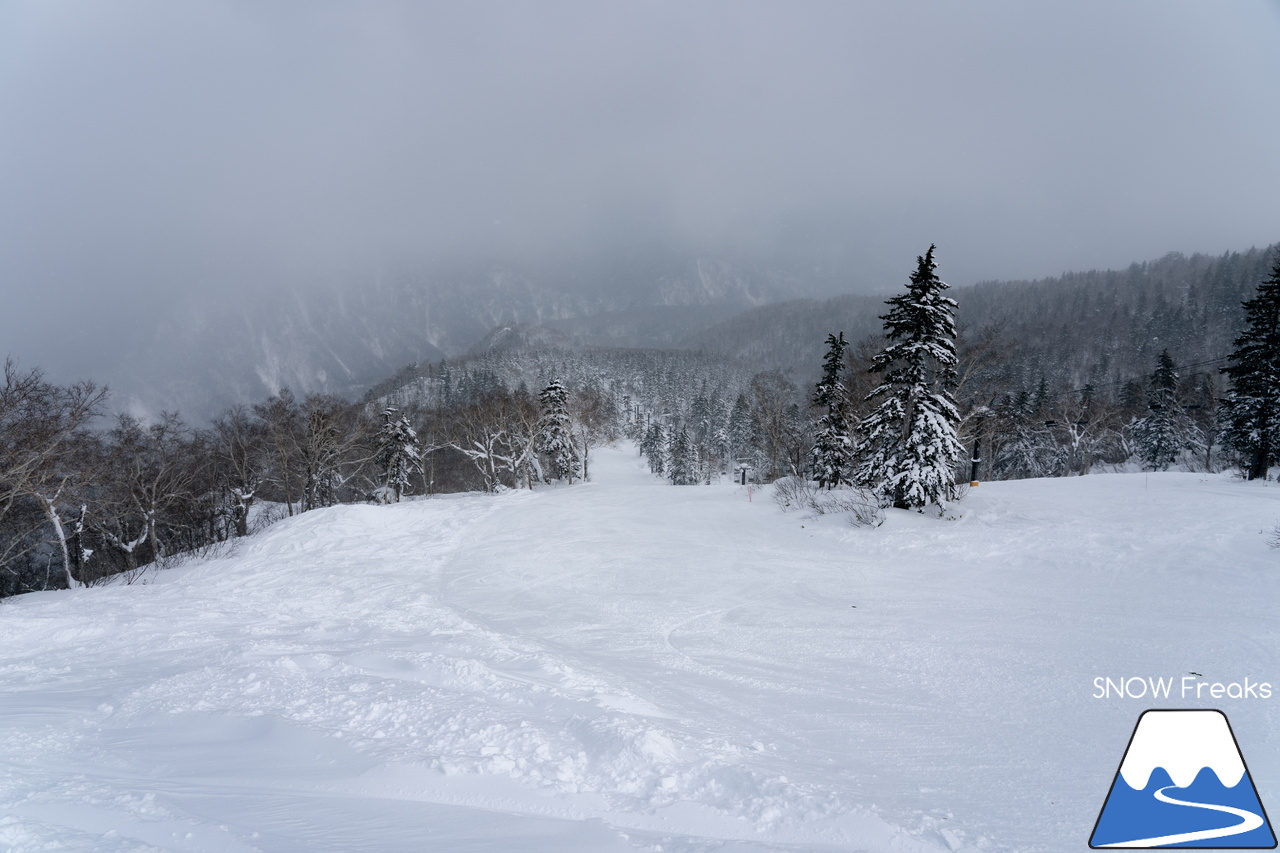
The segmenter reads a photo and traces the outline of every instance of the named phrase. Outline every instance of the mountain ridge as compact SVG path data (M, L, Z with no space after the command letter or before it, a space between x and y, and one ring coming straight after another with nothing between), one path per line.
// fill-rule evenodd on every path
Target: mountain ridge
M127 409L142 414L177 409L193 420L204 420L227 406L252 402L289 386L296 394L329 393L351 398L406 365L465 355L496 328L511 325L558 326L572 336L578 328L588 344L640 346L670 344L673 317L682 332L715 322L739 309L795 296L804 285L792 276L712 257L657 250L587 258L576 266L567 263L408 272L355 285L290 286L232 300L208 294L180 305L159 325L153 338L103 377L118 391Z

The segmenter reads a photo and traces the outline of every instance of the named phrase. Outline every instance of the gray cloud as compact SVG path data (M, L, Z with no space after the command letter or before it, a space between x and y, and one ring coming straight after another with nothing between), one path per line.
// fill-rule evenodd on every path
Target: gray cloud
M106 354L123 348L164 305L195 288L248 288L344 277L451 256L540 257L653 239L815 266L859 289L897 285L929 241L940 244L944 273L956 283L1119 265L1172 250L1217 252L1275 241L1280 233L1280 170L1274 159L1280 132L1280 13L1274 3L982 3L295 3L30 2L0 4L0 349L55 366L83 356L85 341Z

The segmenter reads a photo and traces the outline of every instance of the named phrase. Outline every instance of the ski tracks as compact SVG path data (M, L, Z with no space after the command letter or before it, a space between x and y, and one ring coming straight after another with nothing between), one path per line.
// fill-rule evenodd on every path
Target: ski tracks
M507 505L473 529L474 536L440 572L440 601L543 674L530 698L533 716L554 725L539 731L539 743L515 744L515 752L572 756L560 778L530 777L520 765L467 763L466 772L493 772L548 786L572 802L580 795L602 796L606 811L589 811L622 828L673 820L691 835L707 820L739 827L732 832L772 843L847 844L853 839L890 838L907 850L925 847L824 787L789 778L768 744L771 721L759 717L742 697L791 693L795 674L780 671L781 660L740 642L741 632L728 622L736 612L753 620L763 617L739 605L694 608L706 588L695 567L713 561L715 572L755 571L735 513L722 518L715 511L694 530L678 523L679 505L661 510L676 497L725 503L724 490L672 489L646 474L636 478L610 468L602 453L593 469L609 477L584 489L545 492ZM681 560L679 536L697 539ZM680 638L695 626L696 650ZM693 563L682 578L677 565Z

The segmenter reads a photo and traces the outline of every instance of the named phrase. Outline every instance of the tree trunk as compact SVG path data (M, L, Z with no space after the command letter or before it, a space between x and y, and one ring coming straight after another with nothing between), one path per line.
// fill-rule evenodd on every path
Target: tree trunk
M1268 472L1268 463L1269 451L1265 440L1255 451L1248 475L1248 480L1262 479L1265 480Z
M83 584L87 584L86 575L86 565L90 552L85 549L83 540L84 524L87 513L87 506L82 504L75 522L70 539L71 553L72 576Z
M64 573L68 589L74 589L78 585L71 569L71 559L68 547L66 534L56 507L55 500L41 496L41 501L47 517L55 532L61 556Z
M236 537L244 537L248 535L248 520L250 508L254 499L253 494L243 490L237 489L232 491L237 503L233 509L233 520Z
M151 548L151 558L153 562L159 561L163 554L163 550L160 542L158 538L156 518L156 512L153 507L147 514L146 519L146 526L147 540Z

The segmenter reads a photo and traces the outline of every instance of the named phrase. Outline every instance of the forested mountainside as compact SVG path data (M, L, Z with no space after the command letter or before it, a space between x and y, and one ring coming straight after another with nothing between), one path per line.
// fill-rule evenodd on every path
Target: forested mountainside
M1178 364L1187 365L1225 358L1243 325L1242 303L1251 297L1280 250L1279 245L1218 256L1170 254L1154 262L1134 264L1124 271L1069 273L1057 278L1033 282L985 283L956 292L960 324L971 327L999 325L1010 352L1005 358L1011 378L1029 386L1045 376L1050 385L1100 386L1150 374L1160 352L1167 349Z
M606 258L588 259L578 268L446 270L374 280L355 287L320 285L185 305L157 329L153 340L120 366L104 366L98 378L113 387L115 404L146 414L175 409L200 423L230 405L252 402L287 387L297 394L328 393L354 398L401 366L462 356L494 328L533 324L561 330L583 346L700 350L762 368L790 372L799 383L815 378L825 334L842 330L853 343L880 332L883 296L848 295L822 300L793 298L807 289L795 276L648 246ZM1033 387L1043 377L1050 386L1107 385L1147 373L1164 347L1180 365L1221 357L1239 327L1239 305L1263 274L1269 249L1215 256L1171 256L1118 271L1074 273L1039 281L989 282L950 291L959 304L959 324L966 333L999 326L1007 381Z
M557 380L574 389L589 389L609 396L613 402L656 415L683 418L692 402L702 395L719 409L728 406L749 387L754 372L740 361L681 350L603 348L548 343L536 336L537 343L521 343L493 349L453 361L424 364L402 370L397 375L371 388L364 400L378 407L391 405L401 410L444 409L503 390L534 392ZM494 337L519 336L521 330L504 327Z
M592 449L624 435L637 443L652 470L677 486L746 471L763 483L782 477L821 481L818 440L838 425L841 447L873 420L869 392L880 380L867 370L875 350L885 302L866 296L820 302L796 301L749 311L707 335L700 350L594 347L546 325L502 324L460 358L421 361L372 386L359 401L284 386L222 411L206 429L189 413L102 423L112 407L104 389L89 382L60 387L35 369L5 365L0 401L0 595L89 582L246 533L264 505L291 514L344 502L399 500L402 495L472 490L496 491L588 476ZM1117 466L1214 471L1240 464L1242 450L1220 417L1226 384L1220 371L1246 318L1241 302L1256 296L1278 254L1271 249L1213 258L1172 256L1120 272L1072 274L1051 281L987 284L949 291L959 304L960 336L951 341L950 300L940 296L934 308L947 316L930 347L959 355L955 377L939 372L939 381L954 387L955 415L946 482L1074 475ZM265 345L288 338L292 328L260 328ZM316 324L311 331L332 328L334 349L342 345L341 328Z
M1161 351L1167 349L1180 366L1225 357L1244 320L1239 305L1251 296L1280 245L1217 256L1170 254L1156 261L1134 264L1125 270L1070 273L1055 278L1030 281L986 282L948 292L958 303L957 319L963 337L996 328L1001 349L999 372L1011 385L1034 389L1043 377L1049 388L1116 385L1150 374ZM751 309L682 341L682 346L749 361L764 367L795 371L799 380L816 376L826 333L843 330L851 343L880 332L883 298L849 295L825 300L803 299ZM945 255L941 271L945 278Z
M192 420L203 421L228 405L252 402L287 387L299 394L329 393L353 397L404 365L462 355L493 328L505 324L566 324L565 328L601 345L666 346L741 309L802 295L802 283L789 275L658 246L643 246L611 254L538 265L478 265L406 272L357 283L303 285L237 297L209 294L180 307L159 326L153 340L122 364L95 377L112 385L118 402L131 401L133 410L146 413L179 409Z
M707 305L660 306L602 313L550 322L547 327L557 329L571 336L581 344L600 347L651 348L666 349L680 348L687 338L737 315L744 309L731 305Z

